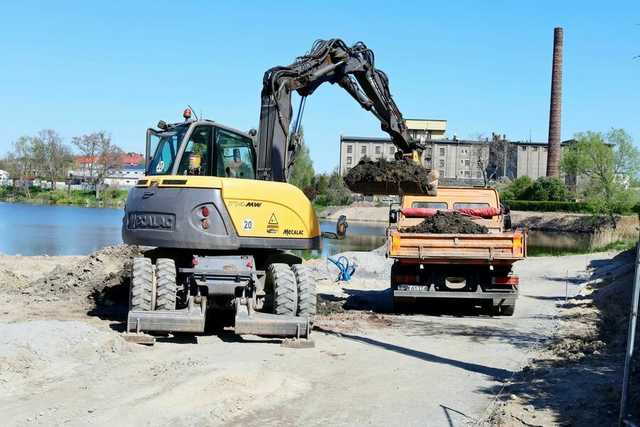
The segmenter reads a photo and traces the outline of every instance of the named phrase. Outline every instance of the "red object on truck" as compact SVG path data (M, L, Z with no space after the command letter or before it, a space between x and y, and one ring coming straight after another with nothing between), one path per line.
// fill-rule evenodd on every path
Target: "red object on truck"
M500 208L492 207L488 207L484 208L461 208L450 210L440 210L444 212L458 212L467 216L489 219L502 214L502 210ZM438 209L432 208L402 208L401 213L408 218L426 218L435 215Z

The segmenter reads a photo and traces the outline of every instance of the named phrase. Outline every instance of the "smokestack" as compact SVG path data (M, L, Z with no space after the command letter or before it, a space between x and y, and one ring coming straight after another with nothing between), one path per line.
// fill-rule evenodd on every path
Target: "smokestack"
M559 169L561 150L560 142L561 134L562 75L563 45L563 28L558 27L554 29L553 57L549 124L548 144L547 177L559 177Z

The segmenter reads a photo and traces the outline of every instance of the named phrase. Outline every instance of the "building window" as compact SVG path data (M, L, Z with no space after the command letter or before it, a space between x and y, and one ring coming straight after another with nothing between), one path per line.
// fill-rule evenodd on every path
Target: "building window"
M533 147L533 149L532 147L533 151L537 151L538 149L538 147Z
M348 156L346 160L346 164L350 166L351 165L352 165L353 160L351 156Z
M361 145L361 153L362 155L366 155L367 153L367 148L364 144L362 147Z
M464 165L464 160L462 159L460 159L460 164L463 165Z
M525 147L521 147L521 151L526 151L527 148Z
M375 154L377 155L381 154L381 147L380 145L376 145L375 148Z
M395 151L395 147L391 146L390 146L388 151L390 155L391 154L394 154L396 150Z
M466 160L465 161L465 166L470 166L470 160L468 159Z
M464 171L465 176L467 177L471 177L471 172L469 170L465 170L467 171Z
M445 148L443 147L441 147L439 153L440 151L440 156L445 156Z
M440 168L444 168L445 166L445 161L444 159L440 159L439 164Z
M349 144L348 146L347 144L347 153L350 154L353 152L353 145Z
M480 171L478 171L476 175L478 179L479 178L482 178L482 172Z

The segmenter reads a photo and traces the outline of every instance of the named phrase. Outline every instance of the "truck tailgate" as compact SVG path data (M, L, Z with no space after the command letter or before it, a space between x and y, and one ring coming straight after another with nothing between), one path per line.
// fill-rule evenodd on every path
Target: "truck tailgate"
M515 232L482 234L437 234L403 233L392 229L389 234L389 256L393 258L411 258L420 260L444 262L456 260L464 260L468 262L507 261L514 262L524 258L526 254L526 234L519 230Z

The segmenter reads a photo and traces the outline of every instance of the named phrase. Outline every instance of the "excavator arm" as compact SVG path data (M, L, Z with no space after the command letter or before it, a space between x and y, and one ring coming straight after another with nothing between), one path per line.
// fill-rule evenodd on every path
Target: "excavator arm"
M317 40L308 53L300 57L291 65L273 67L264 74L257 148L257 166L258 178L267 180L286 181L289 170L293 163L298 145L298 134L300 119L306 98L310 95L323 83L337 84L344 89L366 110L371 112L381 123L381 129L390 135L392 141L402 153L414 153L414 160L423 149L416 143L411 141L403 118L391 95L386 74L382 71L375 68L373 52L363 43L359 42L350 47L341 39ZM292 115L291 94L295 90L302 98L297 120L291 129Z

